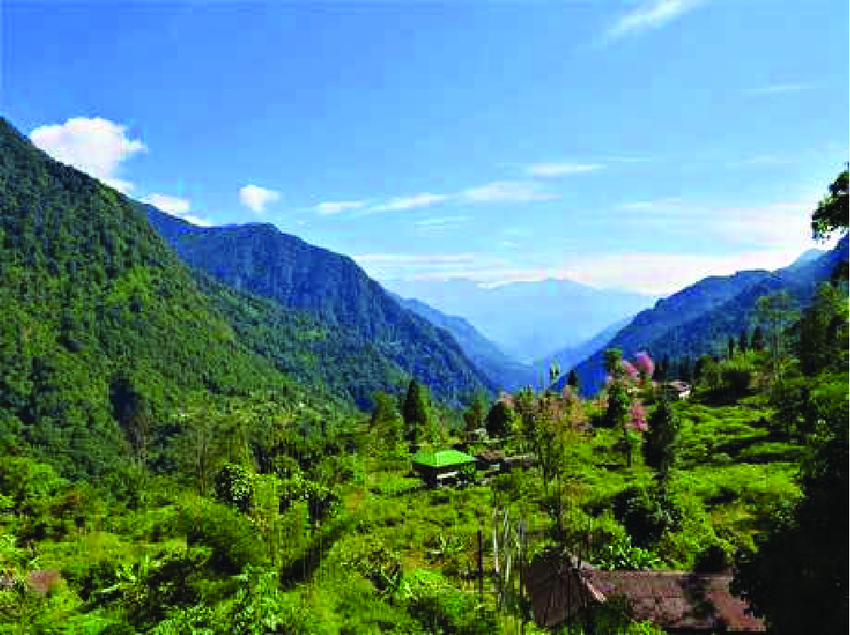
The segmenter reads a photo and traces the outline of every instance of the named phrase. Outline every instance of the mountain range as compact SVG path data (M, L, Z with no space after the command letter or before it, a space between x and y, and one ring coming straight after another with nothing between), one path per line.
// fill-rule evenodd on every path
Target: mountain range
M283 234L274 225L258 223L223 227L200 227L164 213L151 205L137 204L138 208L187 265L206 273L235 291L272 300L283 309L301 312L327 343L323 348L309 346L310 354L333 371L337 389L349 391L359 405L369 405L371 390L397 390L404 377L415 377L430 388L436 398L456 404L477 390L493 391L496 386L464 353L451 334L405 308L350 258L309 244L294 236ZM266 310L275 316L272 322L258 322L268 328L283 321L281 309L265 303ZM291 362L280 367L291 372L298 369ZM342 355L349 361L340 366ZM362 364L358 359L361 352L364 356Z
M614 347L621 348L626 359L641 351L646 351L657 360L667 356L671 359L724 352L728 337L738 337L742 330L752 328L754 311L759 297L786 291L799 306L805 306L815 293L818 284L829 279L836 266L848 259L848 239L845 235L833 250L826 252L812 250L805 253L790 266L773 271L759 270L738 272L730 276L714 276L706 278L656 303L654 307L641 312L602 347L576 367L582 394L588 396L596 393L604 384L603 349Z
M626 291L602 290L568 280L547 280L536 282L518 282L492 287L483 287L470 280L424 281L388 280L386 286L403 297L412 297L450 315L462 316L510 357L525 363L533 363L567 347L575 347L589 340L608 327L652 305L656 298Z

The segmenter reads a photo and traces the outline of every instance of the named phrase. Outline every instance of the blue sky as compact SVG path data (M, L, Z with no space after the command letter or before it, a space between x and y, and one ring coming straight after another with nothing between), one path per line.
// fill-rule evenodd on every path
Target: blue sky
M783 266L808 247L808 214L848 158L848 8L846 0L548 0L315 2L49 3L4 1L2 5L2 56L0 100L1 113L49 153L167 211L212 224L266 221L318 245L349 254L380 280L469 278L487 284L552 277L663 295L707 275L747 268Z

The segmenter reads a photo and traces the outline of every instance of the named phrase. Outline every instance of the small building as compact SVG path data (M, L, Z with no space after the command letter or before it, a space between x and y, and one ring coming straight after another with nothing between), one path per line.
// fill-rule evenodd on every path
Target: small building
M672 634L748 633L765 631L765 623L749 613L747 603L731 594L728 588L733 576L726 574L701 574L677 571L644 570L640 571L621 571L599 570L587 564L578 567L565 561L543 560L529 567L526 577L526 588L532 603L534 620L542 628L554 627L570 619L588 614L588 609L616 597L625 599L632 618L639 621L650 621Z
M667 397L673 399L681 399L679 400L688 399L691 395L691 386L688 384L679 380L675 380L664 385L663 390Z
M475 458L463 452L456 450L423 450L416 451L411 459L413 468L429 486L437 486L448 479L457 478L458 474L467 466L475 467L477 462Z

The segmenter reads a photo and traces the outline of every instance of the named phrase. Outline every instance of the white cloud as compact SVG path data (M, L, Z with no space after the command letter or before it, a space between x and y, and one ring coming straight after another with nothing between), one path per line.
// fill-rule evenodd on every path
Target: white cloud
M415 222L416 225L422 227L441 227L451 225L457 225L470 220L473 217L466 215L457 215L455 216L451 216L432 218L419 220Z
M458 195L461 200L474 203L515 203L553 200L558 198L556 194L542 191L539 184L531 181L498 181L465 190Z
M141 200L170 214L181 216L190 211L190 201L186 199L157 193L153 193Z
M152 193L140 200L167 213L181 218L196 225L203 226L209 226L212 224L208 220L190 213L191 207L190 201L186 199L158 193Z
M30 138L35 145L49 154L52 158L75 167L102 181L125 194L133 190L133 184L117 177L117 173L122 163L137 153L145 152L147 148L141 140L127 138L125 126L100 117L92 118L77 117L69 119L63 124L46 125L35 128L30 134Z
M809 212L812 206L810 197L800 197L808 202L784 201L752 206L723 206L691 203L671 197L620 205L624 215L641 227L649 227L661 243L677 244L677 240L665 240L666 236L686 236L680 251L662 252L638 249L614 253L565 250L564 260L550 264L539 254L518 250L503 252L500 256L479 252L419 254L366 254L356 258L373 276L385 280L472 280L482 285L495 286L512 282L551 279L569 279L600 288L628 289L654 295L666 295L677 291L707 276L732 274L738 271L752 269L775 269L789 265L804 251L815 246L826 249L831 245L817 245L810 239ZM507 227L502 233L506 236L521 235ZM504 247L515 246L514 241L507 239L500 244Z
M744 94L752 96L760 96L780 94L784 93L801 91L809 89L809 85L801 83L781 83L779 84L775 84L746 89L742 91Z
M566 163L562 162L558 163L546 162L529 165L526 169L526 173L532 176L541 177L556 177L583 173L600 170L607 166L599 163Z
M678 209L677 207L683 200L678 197L665 197L665 198L642 201L638 201L623 203L618 205L618 209L629 211L640 212L653 213L657 214L672 210Z
M611 41L630 35L660 28L673 21L701 3L704 0L649 0L641 3L631 11L621 16L605 33L605 39Z
M789 265L804 249L773 249L748 251L731 254L703 254L640 252L628 252L612 254L584 255L573 263L566 262L559 266L525 266L519 263L482 254L460 254L456 256L435 254L421 255L386 254L376 254L356 258L374 277L386 280L471 280L485 287L495 287L514 282L535 282L549 279L577 281L592 287L626 289L651 295L669 295L708 276L729 275L741 270L764 269L771 270Z
M559 271L564 277L600 288L625 288L654 295L669 295L708 276L729 275L741 270L764 269L771 270L790 265L807 247L789 249L779 248L765 250L761 249L730 254L705 254L634 252L594 256L574 266L565 268Z
M256 185L251 184L243 186L239 190L239 198L240 202L256 213L260 214L264 213L267 205L279 200L280 196L278 192Z
M450 197L446 195L427 193L422 193L404 197L396 197L383 204L376 205L371 208L372 211L392 211L403 210L433 206L447 201Z
M321 215L331 215L340 213L349 210L358 209L363 207L366 205L365 201L330 201L317 204L313 209Z

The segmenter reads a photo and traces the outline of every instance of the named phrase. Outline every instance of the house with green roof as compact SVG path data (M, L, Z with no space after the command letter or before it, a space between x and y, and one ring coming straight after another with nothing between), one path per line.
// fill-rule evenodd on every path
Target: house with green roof
M436 486L448 479L457 477L459 473L470 466L474 469L477 461L474 457L457 450L427 450L421 449L414 454L411 459L413 468L429 486Z

